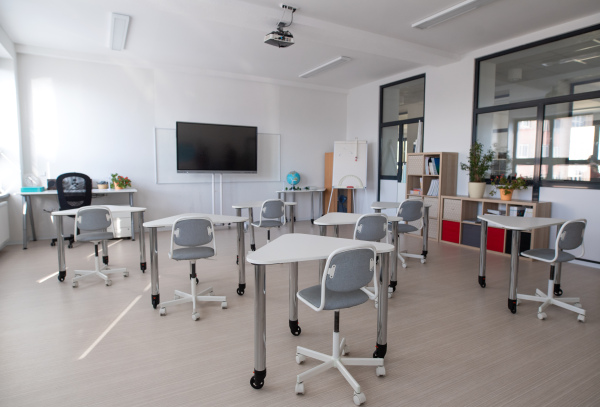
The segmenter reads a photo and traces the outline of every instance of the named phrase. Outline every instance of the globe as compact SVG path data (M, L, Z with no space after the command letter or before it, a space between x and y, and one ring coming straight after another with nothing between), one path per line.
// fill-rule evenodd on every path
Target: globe
M287 174L287 181L290 185L294 186L300 183L300 175L295 171L291 171L291 172Z

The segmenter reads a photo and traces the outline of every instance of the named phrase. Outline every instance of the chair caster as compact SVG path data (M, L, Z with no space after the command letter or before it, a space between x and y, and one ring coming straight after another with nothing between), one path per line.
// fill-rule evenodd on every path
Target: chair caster
M302 364L306 359L305 355L304 355L297 353L296 356L296 363L298 364Z
M72 283L72 287L75 288L77 288L79 284L78 285L78 281L73 281Z
M543 312L538 312L537 317L538 315L538 319L543 320L547 318L547 314Z
M129 277L129 273L130 272L126 271L124 272L123 273L124 278L125 277Z
M295 393L298 395L303 395L304 393L304 383L302 382L300 383L296 383L295 389Z
M200 318L199 314L196 312L192 314L192 319L195 321L199 320Z
M110 286L112 285L112 281L109 279L110 280L106 280L105 283L106 286Z
M161 307L159 312L160 316L166 316L167 312L165 307Z
M402 267L404 268L408 268L407 267L406 263L402 263Z
M354 404L357 406L359 406L365 402L366 402L366 397L363 392L359 393L356 393L355 391L353 398Z
M379 377L384 376L386 375L386 371L384 366L378 366L376 369L376 376Z
M227 309L228 306L226 301L225 301L221 303L221 308L223 309Z
M575 307L581 308L582 307L581 303L578 302L573 304Z
M341 355L344 356L348 355L350 353L349 350L348 346L346 345L345 344L341 351Z
M424 257L422 260L421 258L421 263L424 264L426 263L426 259Z
M586 317L584 316L586 315L579 314L578 317L578 321L583 323L584 322L585 322Z

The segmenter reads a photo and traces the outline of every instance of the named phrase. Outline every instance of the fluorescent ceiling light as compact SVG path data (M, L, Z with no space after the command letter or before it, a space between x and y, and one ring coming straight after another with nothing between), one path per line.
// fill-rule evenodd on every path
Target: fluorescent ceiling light
M351 58L344 56L340 56L336 58L319 66L299 75L299 77L304 78L308 78L318 74L324 71L332 68L347 62L351 60Z
M111 22L111 32L110 45L111 49L117 51L122 51L125 47L125 45L130 17L126 15L114 13L113 12Z
M443 22L473 10L477 8L492 2L493 0L467 0L451 7L415 23L411 25L414 28L426 29Z

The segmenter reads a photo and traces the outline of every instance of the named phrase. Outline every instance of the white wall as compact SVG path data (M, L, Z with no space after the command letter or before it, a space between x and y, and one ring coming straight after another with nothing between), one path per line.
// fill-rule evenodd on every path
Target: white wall
M256 125L260 133L281 134L281 179L292 169L302 175L302 185L323 185L324 153L333 149L333 141L345 139L346 94L316 90L311 90L240 79L210 77L199 74L96 63L29 55L19 55L19 84L25 173L31 172L43 179L54 178L63 172L78 171L86 173L95 181L108 178L114 172L129 177L138 192L135 196L135 205L148 207L145 218L149 220L184 212L211 212L211 184L155 184L154 128L174 128L177 121ZM223 198L223 213L234 214L231 205L241 201L274 198L276 190L282 189L282 182L224 183ZM55 234L50 218L43 210L58 207L56 200L34 198L36 230L39 238L50 238ZM308 197L301 197L296 219L310 219L310 209ZM11 234L11 242L20 242L22 237L19 231ZM115 202L114 197L110 200L98 199L98 203ZM20 213L12 211L11 216L20 220ZM116 203L126 204L128 200L124 197Z
M465 56L459 62L439 67L428 67L407 72L377 81L351 90L348 96L347 139L368 139L370 148L369 183L366 199L356 201L361 212L369 211L369 204L377 198L377 150L378 146L379 94L380 86L425 73L426 79L424 141L424 152L450 151L459 153L459 162L466 162L468 151L471 143L474 76L474 60L483 56L592 25L600 21L600 14L534 33L473 52ZM600 245L600 227L600 212L591 210L594 202L600 202L600 190L576 190L549 188L543 188L540 193L540 200L553 202L552 216L567 218L585 217L589 220L585 244L589 249ZM458 195L467 195L468 174L458 169L457 191ZM596 250L588 250L585 258L600 262L600 252ZM530 191L526 191L517 198L526 199L531 197ZM572 199L576 195L582 199Z

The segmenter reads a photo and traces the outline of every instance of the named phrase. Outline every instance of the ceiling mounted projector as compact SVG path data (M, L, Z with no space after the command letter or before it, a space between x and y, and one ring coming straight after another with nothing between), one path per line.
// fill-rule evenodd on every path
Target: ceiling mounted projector
M264 37L264 43L275 46L279 48L283 48L288 47L294 44L294 40L293 36L290 31L284 30L284 29L292 25L293 19L293 15L297 8L281 4L281 8L285 9L282 17L278 23L276 31L273 31ZM291 18L290 22L286 24L286 23L282 21L286 10L291 10Z

